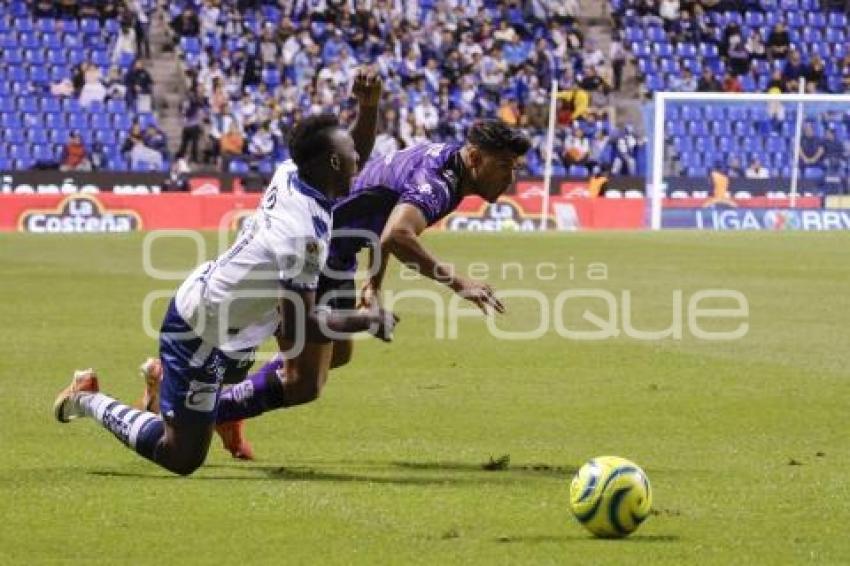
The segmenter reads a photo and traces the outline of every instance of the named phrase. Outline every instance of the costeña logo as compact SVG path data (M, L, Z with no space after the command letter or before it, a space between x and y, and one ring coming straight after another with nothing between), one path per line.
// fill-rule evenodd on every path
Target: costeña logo
M457 231L522 231L527 232L540 230L540 219L526 213L513 201L505 199L505 200L490 204L485 204L479 211L471 212L455 212L448 217L445 223L446 230ZM555 225L551 219L546 221L551 229Z
M100 202L94 197L87 195L72 195L63 201L53 210L29 210L24 212L19 219L19 230L24 232L41 233L122 233L140 230L142 226L141 217L133 210L105 210Z

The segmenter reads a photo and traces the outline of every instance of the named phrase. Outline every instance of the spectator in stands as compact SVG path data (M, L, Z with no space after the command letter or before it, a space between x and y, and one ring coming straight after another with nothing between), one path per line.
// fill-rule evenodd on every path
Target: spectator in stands
M782 71L782 77L785 84L785 90L789 92L797 92L799 87L799 80L802 76L804 78L808 72L808 67L802 61L800 53L796 50L792 50L789 54Z
M504 122L512 126L516 126L519 125L522 117L522 113L519 107L518 101L512 96L508 96L503 99L498 112L498 117Z
M132 124L128 133L122 144L120 151L122 155L125 159L129 159L130 152L137 141L143 141L144 134L141 126L136 119Z
M749 165L745 172L744 176L749 179L765 179L769 178L770 174L767 168L762 165L758 157L754 156L751 160Z
M60 171L90 171L92 168L91 162L88 156L86 148L78 131L72 131L67 142L63 147L60 159Z
M590 154L590 143L581 127L575 126L572 130L568 130L564 143L564 150L563 159L566 164L571 165L581 165L585 164Z
M261 160L270 157L274 149L274 142L269 127L268 123L263 123L250 138L248 149L250 156L257 160Z
M150 58L150 45L149 41L150 19L145 7L143 0L128 0L127 5L132 14L134 21L134 27L136 35L137 46L136 50L140 57Z
M750 32L745 44L745 48L751 60L755 59L758 60L763 60L767 58L767 49L764 43L761 31L759 29L755 29Z
M673 91L688 92L696 92L698 88L698 81L693 75L689 68L683 68L681 73L673 76L671 80L671 88Z
M611 62L613 82L613 91L620 91L622 84L622 78L626 60L626 52L619 34L615 33L612 38L609 48L609 59Z
M182 13L171 21L170 26L174 34L174 44L179 43L180 38L187 37L198 37L200 30L200 23L198 17L193 10L186 8Z
M95 103L103 103L107 94L106 88L102 82L99 68L91 64L85 72L85 82L80 94L79 102L81 107L86 108Z
M697 84L697 91L702 92L718 92L722 91L722 86L715 76L711 68L709 67L705 67Z
M745 74L750 69L750 55L739 35L735 35L730 38L727 54L730 72L737 76Z
M843 144L837 140L834 126L829 125L826 129L824 143L824 164L828 172L833 173L840 173L844 171L845 155L845 150Z
M138 58L133 64L125 77L125 82L128 103L135 104L139 98L150 97L152 94L153 84L153 80L151 76L144 66L144 62ZM148 102L147 106L151 106Z
M741 160L738 156L729 156L729 160L726 169L726 173L729 178L741 178L745 176L745 171L742 165Z
M120 68L116 66L112 66L109 71L105 84L108 99L113 100L125 100L127 89L123 79L121 75Z
M800 157L799 166L802 174L805 174L808 169L821 168L826 154L826 150L824 141L815 135L814 127L811 122L807 122L804 127L803 131L803 135L800 142Z
M638 140L631 125L627 125L622 133L615 139L614 146L614 155L611 169L611 173L615 175L635 175L637 171L637 157Z
M840 64L840 74L841 82L843 89L843 93L850 93L850 50L848 50Z
M600 128L596 132L590 145L590 149L586 164L592 174L599 173L603 168L607 168L610 164L607 161L607 154L609 150L610 139L605 131Z
M197 163L199 154L198 150L200 138L202 133L202 128L201 124L204 116L204 103L201 88L203 87L198 86L188 94L181 104L181 112L183 123L180 146L178 153L190 157L193 162Z
M817 92L828 92L826 69L823 59L816 53L811 56L808 66L805 67L804 76L806 80L807 86L811 85L815 88Z
M220 143L220 150L222 170L227 171L229 168L229 164L232 159L243 155L245 151L245 139L239 128L238 124L235 120L230 123L229 129L221 136Z
M607 105L607 96L610 91L610 88L603 78L597 74L596 67L592 66L587 66L584 72L584 75L580 81L578 86L589 94L590 98L590 105L594 108L600 108Z
M768 57L772 60L783 59L787 57L790 50L790 36L783 21L779 21L774 26L768 37L767 48Z
M129 153L130 165L132 170L148 171L152 170L159 171L164 169L164 162L163 157L160 152L148 147L143 140L133 140L133 146Z
M163 159L167 161L169 157L168 142L166 135L155 124L149 124L143 135L143 140L146 146L155 151L159 152Z
M112 50L112 55L111 59L113 64L118 64L124 56L135 58L137 51L137 41L136 32L130 23L125 21L121 23Z
M679 0L660 0L659 14L663 21L664 29L669 33L677 23L680 17L681 8Z
M736 75L730 72L725 75L723 80L722 87L723 92L739 93L743 91L740 81Z

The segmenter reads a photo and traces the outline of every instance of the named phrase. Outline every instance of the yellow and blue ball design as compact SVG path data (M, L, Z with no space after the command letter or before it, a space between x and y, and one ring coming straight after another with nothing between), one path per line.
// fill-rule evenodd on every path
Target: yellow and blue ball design
M570 488L570 507L577 520L596 536L606 538L616 538L625 537L637 529L650 513L652 498L650 483L644 471L636 464L626 459L614 456L602 456L591 460L581 467L572 480Z

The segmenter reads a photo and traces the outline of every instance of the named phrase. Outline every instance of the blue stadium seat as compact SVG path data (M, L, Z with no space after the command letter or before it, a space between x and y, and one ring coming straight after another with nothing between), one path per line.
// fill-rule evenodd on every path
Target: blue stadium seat
M666 33L663 28L659 27L648 27L645 31L645 36L647 40L658 43L667 41L667 37Z
M62 110L68 113L72 114L76 114L82 111L77 98L66 98L61 101Z
M72 113L67 115L67 124L69 128L81 130L88 129L88 123L87 116L83 114L77 113Z
M53 152L52 147L44 145L34 145L31 152L32 158L36 161L50 161L54 160L54 156Z
M38 101L35 97L29 96L23 96L18 98L18 108L21 112L34 113L40 112Z
M106 108L109 113L114 114L119 113L123 113L127 110L125 101L121 99L112 99L107 101Z
M752 27L760 27L765 24L764 13L750 11L746 12L744 20L745 25Z
M708 172L706 168L702 166L691 166L686 168L685 176L689 178L702 178L707 177Z
M654 47L655 55L659 57L668 58L673 55L673 49L671 45L667 43L656 43Z
M709 134L707 126L705 121L701 120L692 120L687 123L687 129L689 134L693 136L706 136Z
M17 110L15 99L10 96L0 97L0 113L7 114L16 112Z
M692 44L684 43L680 43L677 45L676 54L677 56L687 58L695 58L697 55L697 51L696 47Z
M80 30L83 34L88 35L100 35L100 24L98 20L93 18L84 18L80 20Z
M802 13L798 12L789 12L786 16L786 18L789 28L796 29L803 27L805 24L805 19Z
M34 31L33 30L32 20L28 17L15 17L13 26L16 31L20 32L18 33L24 32L26 33Z
M41 17L36 19L36 30L40 32L53 32L55 29L55 20L51 18Z
M23 129L19 127L11 127L4 130L3 137L4 141L11 144L22 144L25 140L25 134Z
M48 139L47 130L40 128L34 128L32 129L28 129L26 133L26 139L28 143L35 144L48 144Z
M199 39L195 37L181 37L180 42L180 48L186 53L196 55L200 54L202 47Z
M20 46L25 49L34 49L38 48L42 46L40 39L36 33L30 32L24 32L18 34L18 42Z
M18 115L14 112L0 112L0 128L6 129L9 128L14 128L16 129L21 127L21 123Z
M45 125L47 128L54 129L65 126L66 122L65 114L61 113L49 113L45 115Z
M108 113L101 111L93 111L93 109L89 109L92 110L91 119L91 127L97 129L104 130L112 128L111 117Z
M825 33L825 39L828 43L833 44L842 44L847 40L846 34L844 29L828 28Z
M6 32L4 33L0 33L0 48L7 49L12 49L18 47L18 43L16 35L14 32ZM8 61L8 53L4 53L4 60Z
M24 62L24 58L23 51L17 47L9 48L4 50L3 56L4 62L8 65L18 65Z
M818 11L813 11L808 14L807 19L807 24L812 27L823 28L827 27L827 19L826 15L822 12Z
M107 35L112 36L118 33L119 29L120 29L120 25L117 19L109 19L105 21L103 28Z
M848 26L847 16L844 14L836 12L832 12L829 16L828 21L829 27L842 30L846 30Z

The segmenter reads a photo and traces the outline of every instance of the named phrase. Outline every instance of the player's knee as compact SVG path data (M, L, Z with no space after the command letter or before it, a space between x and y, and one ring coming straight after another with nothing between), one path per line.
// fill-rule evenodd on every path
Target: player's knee
M174 473L184 477L191 475L202 466L205 460L206 454L201 455L190 455L189 457L181 458L176 461L171 463L167 468Z

